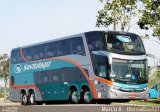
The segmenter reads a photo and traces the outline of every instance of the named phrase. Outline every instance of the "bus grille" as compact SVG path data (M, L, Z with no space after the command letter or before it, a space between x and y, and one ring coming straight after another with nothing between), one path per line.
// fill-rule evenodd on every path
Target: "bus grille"
M125 92L144 92L146 90L142 89L121 89L123 88L119 89L120 91Z

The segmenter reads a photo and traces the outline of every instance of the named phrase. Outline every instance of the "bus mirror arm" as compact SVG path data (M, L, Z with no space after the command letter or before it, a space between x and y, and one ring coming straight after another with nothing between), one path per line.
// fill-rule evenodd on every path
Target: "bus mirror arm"
M116 78L116 75L111 73L109 76L111 78Z

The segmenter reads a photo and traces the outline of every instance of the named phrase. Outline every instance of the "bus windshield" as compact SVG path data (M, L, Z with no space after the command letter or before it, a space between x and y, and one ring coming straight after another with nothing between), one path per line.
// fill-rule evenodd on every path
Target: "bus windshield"
M121 34L107 34L105 35L107 43L106 46L107 44L107 50L110 52L122 54L133 54L138 55L138 54L140 55L145 54L144 46L143 45L142 41L141 41L139 36L135 35Z
M147 72L146 61L131 61L123 60L113 59L113 61L111 69L111 74L115 76L115 80L117 81L129 83L146 83L148 79Z

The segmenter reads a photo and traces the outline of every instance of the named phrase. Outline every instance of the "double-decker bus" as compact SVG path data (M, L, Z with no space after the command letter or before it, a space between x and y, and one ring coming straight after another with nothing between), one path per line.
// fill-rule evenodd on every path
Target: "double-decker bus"
M77 103L81 102L86 103L90 103L94 100L106 99L105 101L106 103L110 101L110 99L119 99L123 100L138 99L148 99L149 95L147 83L148 83L147 61L145 49L143 44L139 36L133 33L124 32L104 31L92 31L61 38L36 44L15 48L11 51L10 74L10 97L11 101L20 101L22 105L32 105L37 104L44 101L55 101L68 100L72 103Z

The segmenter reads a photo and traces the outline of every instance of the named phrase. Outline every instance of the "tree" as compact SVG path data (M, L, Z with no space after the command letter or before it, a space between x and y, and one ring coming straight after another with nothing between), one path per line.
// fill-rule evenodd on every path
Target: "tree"
M6 91L7 81L9 77L9 64L10 60L7 54L2 54L4 55L0 56L0 63L1 67L0 72L0 78L3 78L5 82L4 85L4 100L5 102L6 95Z
M104 3L104 8L102 10L98 11L97 22L96 21L96 26L100 27L101 26L107 27L113 24L115 32L117 30L116 26L120 26L120 28L123 32L125 29L125 27L127 31L129 31L131 24L131 19L136 16L137 12L137 7L138 3L137 5L138 0L100 0L101 3Z
M9 64L10 60L7 54L2 54L4 55L0 56L0 63L1 67L0 72L0 78L8 78L9 74Z
M155 36L159 38L160 40L160 0L142 0L144 5L145 5L145 6L144 10L140 11L142 12L142 15L138 22L139 27L142 29L148 30L149 28L153 28L153 36Z

